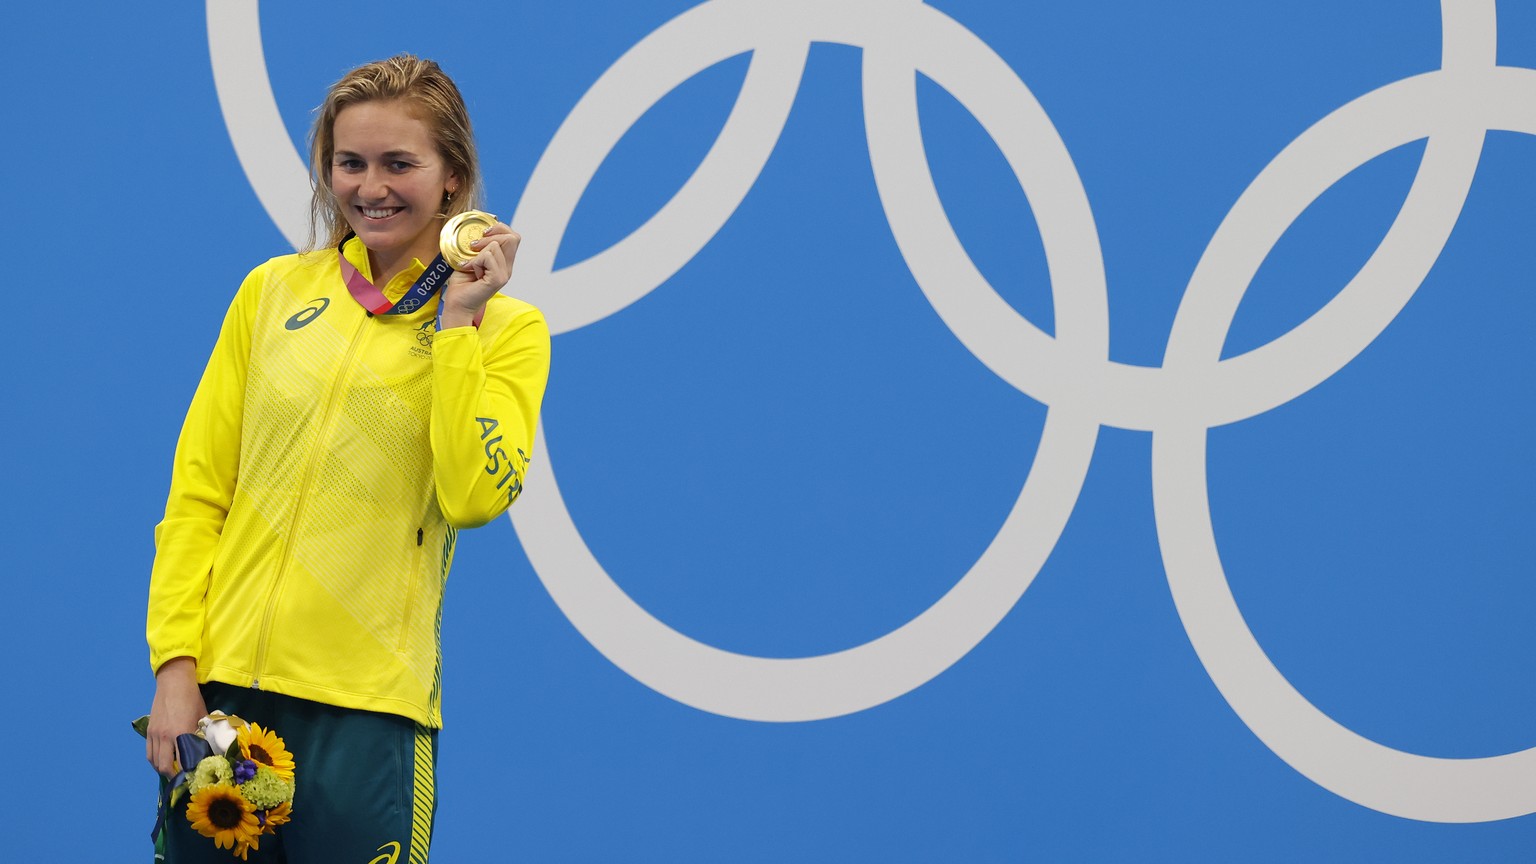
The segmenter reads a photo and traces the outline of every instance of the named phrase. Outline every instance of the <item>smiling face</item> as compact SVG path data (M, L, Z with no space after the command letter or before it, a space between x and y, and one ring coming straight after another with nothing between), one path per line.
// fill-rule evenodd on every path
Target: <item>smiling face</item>
M433 131L426 122L414 116L406 102L395 100L362 102L345 107L336 116L333 129L334 149L330 167L330 186L348 224L369 249L375 280L381 285L417 257L427 263L435 256L445 194L456 191L460 180L448 168L435 143Z

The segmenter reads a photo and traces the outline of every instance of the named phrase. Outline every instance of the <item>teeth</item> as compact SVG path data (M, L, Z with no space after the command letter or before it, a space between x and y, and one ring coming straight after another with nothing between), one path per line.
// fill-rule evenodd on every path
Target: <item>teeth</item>
M363 214L369 218L373 218L378 219L385 218L397 212L399 208L381 209L360 208Z

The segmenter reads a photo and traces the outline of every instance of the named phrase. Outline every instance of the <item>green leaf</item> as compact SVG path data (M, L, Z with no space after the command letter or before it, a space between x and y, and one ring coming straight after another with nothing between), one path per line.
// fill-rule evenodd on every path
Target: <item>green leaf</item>
M238 740L232 742L225 755L226 759L232 768L245 758L241 750Z
M144 715L131 722L132 728L143 737L147 738L147 728L149 724L149 715Z

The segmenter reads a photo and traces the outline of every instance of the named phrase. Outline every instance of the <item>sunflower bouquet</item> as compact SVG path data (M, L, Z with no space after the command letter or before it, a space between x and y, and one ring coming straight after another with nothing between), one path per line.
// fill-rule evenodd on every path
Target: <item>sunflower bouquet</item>
M290 820L295 787L295 763L283 740L270 729L215 710L199 722L197 731L177 736L177 775L167 783L154 833L159 844L167 811L178 809L183 799L189 799L184 812L193 829L245 861L249 850L259 849L259 840Z

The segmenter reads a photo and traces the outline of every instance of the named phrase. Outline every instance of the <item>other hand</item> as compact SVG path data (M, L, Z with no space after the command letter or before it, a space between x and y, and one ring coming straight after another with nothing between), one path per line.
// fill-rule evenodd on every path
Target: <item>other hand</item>
M146 736L146 757L155 770L166 777L174 776L176 752L175 742L178 735L195 731L199 720L208 714L196 678L195 661L189 657L179 657L168 661L160 667L156 675L156 688ZM179 766L190 771L194 766Z

